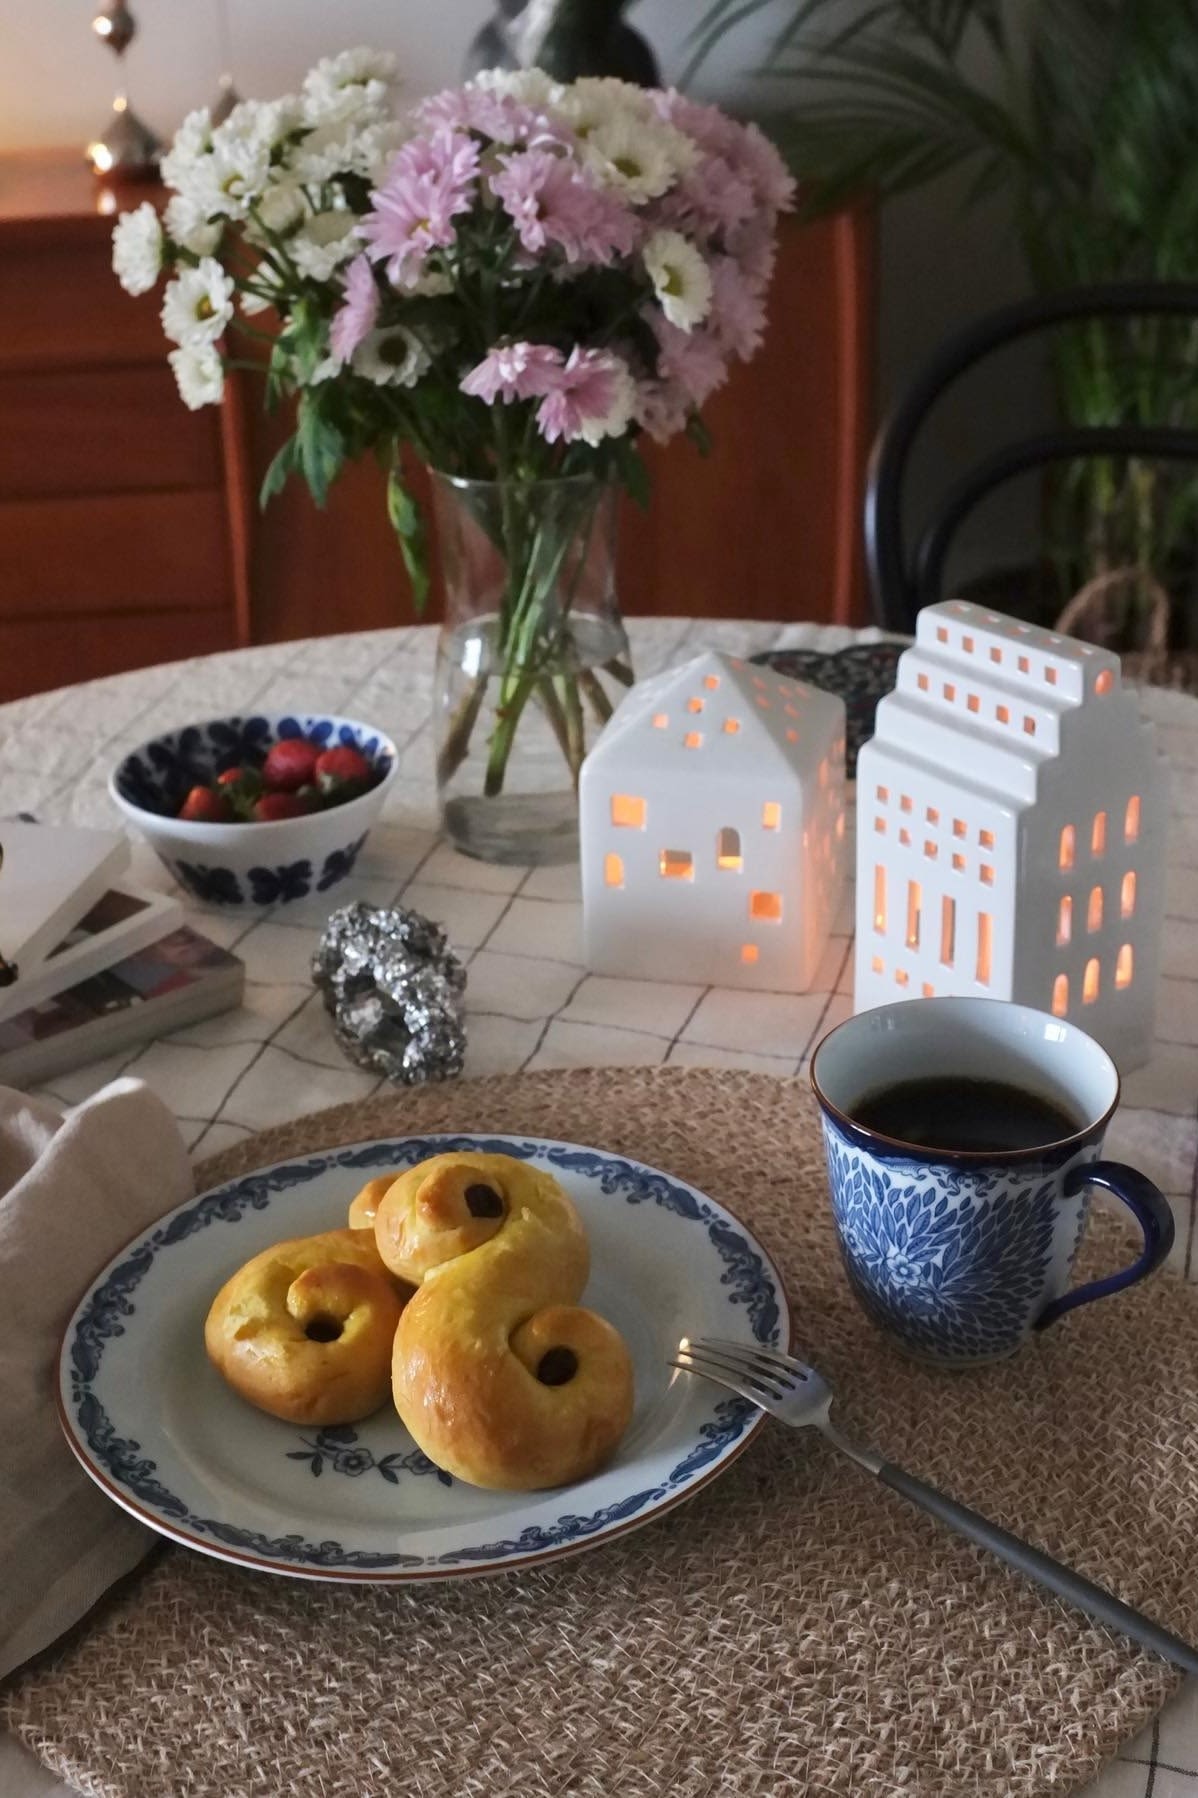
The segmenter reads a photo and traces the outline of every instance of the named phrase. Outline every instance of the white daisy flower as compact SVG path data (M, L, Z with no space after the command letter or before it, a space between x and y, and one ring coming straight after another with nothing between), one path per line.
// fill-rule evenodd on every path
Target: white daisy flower
M327 281L336 268L361 250L361 242L353 235L357 217L348 210L327 211L310 216L301 229L290 241L288 250L301 274L317 281Z
M397 58L390 53L359 47L321 60L304 79L302 97L305 119L314 125L359 117L364 124L369 116L379 119L389 108L393 91L397 83Z
M689 331L706 317L710 309L713 287L711 274L703 257L693 244L680 233L667 230L655 232L643 246L642 257L667 321L684 331Z
M212 145L212 125L209 109L205 107L194 110L187 115L177 131L171 146L160 161L160 174L164 183L181 191L186 190L198 163L210 153Z
M411 128L401 120L388 120L379 124L371 125L356 133L350 144L351 156L350 169L370 181L372 186L381 186L385 180L395 155L412 134Z
M202 343L182 347L169 353L168 360L173 371L181 398L189 409L196 410L206 405L219 403L223 395L224 374L220 356L211 344Z
M303 185L320 185L354 171L362 150L362 141L365 133L354 120L334 120L310 130L290 153L287 166L293 177Z
M245 234L249 242L260 243L268 241L267 233L284 237L296 229L308 211L308 205L301 186L293 180L276 181L267 188L255 205L254 217L246 221Z
M485 88L511 98L521 104L537 109L558 105L564 95L570 91L554 81L539 68L531 67L515 70L492 69L479 72L473 79L471 85Z
M210 222L196 201L188 195L176 193L168 202L164 216L166 232L173 241L197 256L209 256L215 252L223 231L223 220Z
M371 331L355 351L351 359L351 366L356 373L379 385L412 386L424 374L430 363L429 355L419 338L405 327L390 326Z
M653 116L643 89L613 77L582 77L560 92L554 110L568 122L581 139L587 139L599 128L627 118L635 122L648 122Z
M665 194L676 180L679 170L670 139L681 135L638 118L628 111L620 111L609 119L595 126L583 140L583 160L594 172L602 184L619 192L633 205L641 204Z
M233 313L234 281L213 257L204 257L196 267L181 270L166 288L161 313L162 324L166 335L179 345L192 348L214 343L224 330Z
M199 204L207 206L208 215L223 215L236 219L246 218L250 205L264 193L271 179L270 151L268 145L254 138L230 139L215 147L211 156L198 167L190 193Z
M112 267L121 285L128 294L136 296L149 291L155 284L161 271L163 250L163 232L156 210L149 201L145 201L133 211L121 214L113 231L112 246Z

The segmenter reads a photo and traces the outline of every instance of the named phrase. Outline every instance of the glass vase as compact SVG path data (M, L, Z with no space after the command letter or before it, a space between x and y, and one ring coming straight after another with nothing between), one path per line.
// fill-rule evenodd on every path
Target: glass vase
M611 484L582 476L539 481L475 481L433 474L433 513L445 590L445 611L438 644L434 698L438 796L444 832L461 852L492 862L546 864L571 860L578 854L577 789L582 760L633 678L628 646L613 584L618 492Z

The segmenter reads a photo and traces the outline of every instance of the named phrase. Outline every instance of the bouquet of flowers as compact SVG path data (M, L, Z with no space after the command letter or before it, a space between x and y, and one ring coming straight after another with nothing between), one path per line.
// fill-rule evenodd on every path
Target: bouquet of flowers
M552 477L588 477L581 489L621 483L643 501L648 483L636 443L686 431L703 444L700 410L738 358L747 360L761 343L778 213L791 205L793 184L778 154L758 130L678 95L600 78L559 85L537 70L488 74L422 101L401 118L395 114L396 64L391 56L359 48L318 63L295 96L241 104L215 129L204 110L187 117L161 167L172 194L161 221L149 202L122 216L114 233L114 270L129 293L144 293L164 274L162 318L180 394L190 408L218 401L239 340L263 339L267 403L295 400L295 428L265 476L264 500L299 471L319 504L345 461L372 450L388 467L387 504L419 602L428 587L424 525L403 474L402 446L444 476L494 484L503 501L486 521L507 571L496 604L490 663L460 700L442 755L448 767L465 756L487 679L499 682L488 733L486 791L500 792L518 718L532 699L547 710L575 779L585 736L576 727L583 699L602 717L612 708L600 682L577 683L563 663L584 516L570 506L546 520L530 496Z

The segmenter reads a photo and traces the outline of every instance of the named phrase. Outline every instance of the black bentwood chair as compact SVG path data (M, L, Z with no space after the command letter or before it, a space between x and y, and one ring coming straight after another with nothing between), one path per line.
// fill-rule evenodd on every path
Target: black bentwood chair
M909 549L902 523L903 494L910 453L928 416L947 389L990 354L1015 340L1062 325L1101 318L1171 316L1198 319L1198 282L1156 283L1145 282L1086 287L1024 299L984 316L950 338L920 372L880 430L871 456L865 504L865 542L875 618L886 629L911 634L919 609L940 599L947 553L959 526L985 495L1017 474L1055 462L1100 457L1198 461L1198 430L1143 424L1068 426L1039 431L996 449L961 474L945 493Z

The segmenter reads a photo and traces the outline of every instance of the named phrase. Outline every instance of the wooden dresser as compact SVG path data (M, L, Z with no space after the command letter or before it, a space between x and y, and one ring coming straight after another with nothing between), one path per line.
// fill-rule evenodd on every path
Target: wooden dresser
M227 409L189 413L178 399L158 318L158 296L132 300L121 291L111 271L110 236L115 213L156 192L145 188L103 189L74 152L0 156L0 531L0 699L142 665L250 642L248 566L248 475L239 452L236 401Z
M115 214L156 190L98 187L75 152L0 156L0 438L0 700L74 680L240 644L385 625L411 617L406 581L384 509L380 473L370 460L344 473L322 514L296 482L260 514L256 490L286 422L263 416L253 377L235 377L223 407L189 414L176 395L157 314L159 294L134 301L121 291L110 268L110 231ZM857 622L865 609L860 518L872 416L874 222L854 212L812 226L785 224L765 349L712 402L706 414L715 448L706 460L685 440L648 452L655 497L647 515L625 504L618 581L628 612Z

